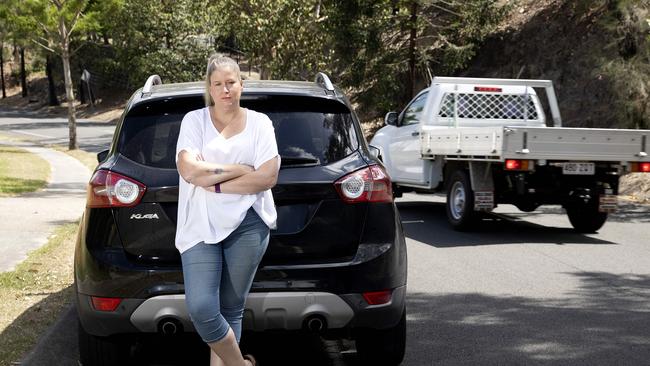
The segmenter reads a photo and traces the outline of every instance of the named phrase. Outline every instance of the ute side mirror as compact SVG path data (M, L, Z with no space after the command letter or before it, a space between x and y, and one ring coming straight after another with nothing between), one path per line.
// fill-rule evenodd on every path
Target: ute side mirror
M377 147L372 145L368 145L369 149L369 152L371 156L380 160L381 161L380 149Z
M97 152L97 157L98 163L102 163L107 157L109 152L108 148L107 150L104 150L98 153Z
M388 112L385 116L384 121L386 125L391 125L395 126L397 125L398 117L398 113L396 112Z

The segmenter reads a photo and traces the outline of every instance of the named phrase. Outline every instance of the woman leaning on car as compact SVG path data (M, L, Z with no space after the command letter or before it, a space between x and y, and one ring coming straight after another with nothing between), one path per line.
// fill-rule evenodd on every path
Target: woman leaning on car
M243 85L238 64L228 57L214 56L208 60L205 82L206 107L187 113L182 121L176 149L177 166L180 176L177 227L175 245L181 253L187 308L196 330L211 349L211 365L244 366L257 364L251 355L242 355L238 345L240 341L244 306L254 275L269 242L270 228L275 228L277 216L270 189L276 184L280 162L272 122L266 115L240 107L240 101Z

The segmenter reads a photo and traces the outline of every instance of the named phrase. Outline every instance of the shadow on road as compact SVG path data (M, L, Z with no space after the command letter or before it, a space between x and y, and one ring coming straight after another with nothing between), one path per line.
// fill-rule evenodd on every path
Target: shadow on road
M638 223L650 223L650 205L646 204L636 203L619 198L618 207L617 211L608 215L608 221L615 222ZM518 212L513 216L517 216L519 215L529 217L534 217L542 215L551 214L565 215L566 213L564 209L558 206L542 206L533 212L529 213Z
M580 234L569 228L548 227L519 220L515 217L493 214L487 214L477 223L476 228L473 232L458 232L453 230L447 222L444 204L427 202L402 202L397 204L404 226L404 230L407 237L438 248L447 247L533 243L556 244L560 245L568 243L575 244L598 244L617 245L612 242Z
M351 348L351 341L325 341L316 335L303 333L276 333L272 332L260 333L244 332L241 346L244 354L253 354L261 365L304 366L328 366L339 365L356 366L356 356L354 352L340 354L342 350ZM207 366L209 362L209 349L196 334L187 334L181 337L152 336L140 339L135 347L129 365L170 366L201 365Z
M650 223L650 205L646 204L634 203L619 200L618 211L608 216L608 221L618 222L635 223Z
M647 365L650 353L650 275L629 276L598 272L569 273L580 282L575 291L560 299L538 299L525 297L489 296L477 293L435 295L410 292L407 297L407 353L403 365L414 366L429 365ZM361 366L350 341L325 341L312 334L261 333L244 333L243 351L255 354L262 365ZM194 334L183 337L148 337L135 343L130 364L157 366L188 365L208 365L208 349ZM24 364L29 366L52 365L77 365L78 353L76 311L69 309L57 326L45 333L36 350ZM19 347L17 343L8 341L25 332L43 332L32 327L33 316L48 298L26 311L0 335L2 352ZM71 291L67 290L50 296L69 296ZM56 314L40 314L53 318Z
M650 295L650 276L621 276L608 273L588 272L571 273L581 281L575 292L562 299L554 300L541 300L523 297L498 297L479 294L453 294L434 296L418 293L411 293L407 296L409 336L405 365L614 365L647 365L650 358L650 305L647 301Z
M76 335L72 338L66 334L52 334L47 328L54 323L62 316L60 304L72 303L72 285L60 291L50 294L26 310L20 315L0 333L0 359L10 362L17 361L28 352L36 340L48 342L55 340L63 351L59 353L58 349L42 349L43 354L38 356L39 358L48 357L47 360L58 360L49 365L76 365ZM25 296L42 296L42 293L30 293ZM49 340L42 340L43 336Z

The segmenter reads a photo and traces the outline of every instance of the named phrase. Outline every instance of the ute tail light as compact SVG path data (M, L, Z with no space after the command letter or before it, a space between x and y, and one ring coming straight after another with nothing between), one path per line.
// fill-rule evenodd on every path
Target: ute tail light
M339 194L344 201L348 203L371 202L393 202L392 184L387 174L382 167L375 165L370 166L347 175L335 182L335 186Z
M641 162L637 163L631 163L630 166L630 172L650 173L650 162Z
M101 297L91 296L91 301L94 309L98 311L111 312L116 310L122 300L121 298L115 298Z
M505 170L512 171L529 171L533 169L534 165L534 163L530 160L509 159L505 159Z
M87 207L93 208L106 207L126 207L133 206L139 203L146 190L146 186L137 181L117 173L106 170L97 170L89 182L87 196Z

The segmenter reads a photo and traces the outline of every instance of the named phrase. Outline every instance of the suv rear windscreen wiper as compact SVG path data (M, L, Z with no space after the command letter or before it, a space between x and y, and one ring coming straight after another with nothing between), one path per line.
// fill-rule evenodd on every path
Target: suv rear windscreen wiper
M316 166L320 164L319 159L306 157L297 157L281 156L281 168L288 167L294 167L301 166L299 167Z

